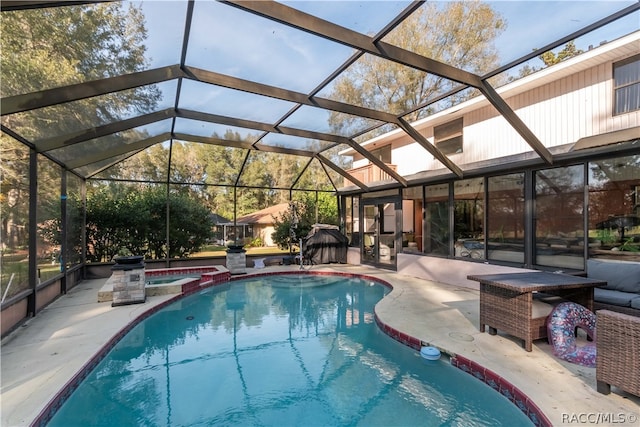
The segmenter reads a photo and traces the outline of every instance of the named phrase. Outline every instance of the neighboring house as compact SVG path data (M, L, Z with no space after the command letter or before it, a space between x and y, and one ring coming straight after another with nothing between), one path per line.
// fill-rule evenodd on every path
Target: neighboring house
M400 255L406 254L493 261L509 265L584 270L586 258L599 257L637 259L633 251L640 250L640 107L640 35L639 31L616 40L604 43L577 56L500 87L496 91L541 145L542 149L527 142L484 96L477 97L412 123L412 127L463 172L459 175L401 129L393 131L360 144L407 182L401 183L351 148L341 153L353 157L352 176L369 187L363 190L345 180L343 203L346 209L344 221L353 246L359 246L362 262L401 270Z
M212 239L216 244L224 245L226 239L227 233L227 225L232 222L230 220L212 212L209 216L213 225L212 228Z
M277 245L273 240L272 235L275 231L275 226L274 217L278 218L282 216L283 213L287 211L290 203L286 202L263 209L250 214L239 217L235 220L239 224L244 224L252 228L252 237L262 239L264 247L272 247Z

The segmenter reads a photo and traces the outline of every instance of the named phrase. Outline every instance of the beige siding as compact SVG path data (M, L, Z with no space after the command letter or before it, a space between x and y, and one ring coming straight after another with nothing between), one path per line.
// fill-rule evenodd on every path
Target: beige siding
M613 64L638 52L635 47L640 36L640 32L630 35L618 44L607 45L612 49L604 53L585 54L558 66L546 69L497 90L508 104L545 147L566 146L586 137L640 126L640 111L613 116ZM478 98L455 106L456 111L443 111L413 124L416 128L429 142L433 144L433 127L461 117L464 122L463 153L449 155L450 160L460 166L478 161L489 160L534 151L486 99ZM440 170L445 168L431 153L400 131L395 131L372 140L369 149L386 144L392 144L392 164L396 165L399 174L405 176L428 170ZM355 152L353 168L361 167L370 163Z
M640 125L640 111L613 116L613 103L612 62L607 62L541 86L506 99L508 104L546 147L550 147L574 143L580 138L624 129ZM458 165L481 160L486 160L531 151L531 147L523 139L493 107L487 104L464 115L464 140L463 153L451 155L451 160ZM400 165L412 156L416 165L420 151L426 153L425 149L413 150L405 147L394 153L393 163ZM438 169L444 167L428 153L424 157L427 165L423 170ZM432 142L432 127L420 130ZM416 173L416 166L398 172L402 174L406 172Z

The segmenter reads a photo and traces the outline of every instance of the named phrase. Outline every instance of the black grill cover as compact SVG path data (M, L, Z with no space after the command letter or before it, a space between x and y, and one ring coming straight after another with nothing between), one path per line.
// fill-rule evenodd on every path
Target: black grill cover
M306 237L303 242L304 249L303 254L304 258L311 259L314 264L343 263L347 263L347 258L348 238L335 229L314 228Z

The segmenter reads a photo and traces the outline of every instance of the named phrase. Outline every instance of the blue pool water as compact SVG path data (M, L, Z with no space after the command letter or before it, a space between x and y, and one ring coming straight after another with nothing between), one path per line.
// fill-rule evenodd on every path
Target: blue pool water
M374 320L373 307L389 290L382 285L366 280L339 276L284 275L242 279L186 297L162 309L136 326L118 343L86 378L52 418L49 426L368 426L531 426L528 418L505 398L480 381L442 361L426 361L418 352L395 341L380 331Z

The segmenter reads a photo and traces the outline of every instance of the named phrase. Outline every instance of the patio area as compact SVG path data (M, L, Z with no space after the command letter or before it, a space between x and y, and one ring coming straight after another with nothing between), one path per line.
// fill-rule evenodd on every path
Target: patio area
M556 358L545 340L535 341L531 352L524 351L519 340L506 336L478 332L479 296L477 290L424 280L379 269L348 265L313 266L314 271L360 274L374 276L393 285L394 290L376 306L376 313L381 322L390 327L450 353L463 356L502 377L531 398L554 425L606 424L603 420L620 425L637 425L640 417L640 398L617 390L606 396L596 392L595 369L570 364ZM113 307L107 303L97 303L97 295L106 278L82 282L2 341L1 358L2 362L1 413L0 424L4 426L28 426L60 389L80 370L82 366L128 323L152 307L170 299L172 295L151 296L142 304ZM248 274L298 270L299 266L272 266L259 270L247 269Z

